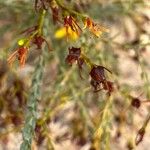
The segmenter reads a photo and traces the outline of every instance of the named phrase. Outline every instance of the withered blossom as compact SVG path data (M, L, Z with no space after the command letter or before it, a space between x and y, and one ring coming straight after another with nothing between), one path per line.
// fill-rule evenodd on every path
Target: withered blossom
M100 66L95 65L95 67L94 65L90 72L91 78L96 81L98 82L102 82L102 81L106 80L105 74L105 70L106 70L111 73L111 71L104 67L99 65Z
M92 32L95 36L100 37L103 32L109 32L109 30L103 26L94 22L92 19L88 18L87 17L84 21L84 29L87 28L91 31L89 32Z
M12 64L16 58L18 58L20 66L22 66L23 67L25 63L27 56L27 55L29 48L27 47L22 46L18 48L15 52L11 54L9 58L7 60L9 64Z
M82 79L81 73L80 71L81 71L83 63L84 63L84 60L81 56L81 48L77 48L73 47L68 49L69 51L69 53L66 58L66 62L71 65L76 62L77 62L79 69L79 72Z
M101 91L99 90L104 90L108 91L109 96L113 91L114 89L113 85L113 82L106 80L105 74L105 70L106 70L111 73L111 71L106 68L102 66L99 66L95 65L91 70L89 74L90 74L91 78L91 84L93 88L94 86L94 92Z
M67 57L66 58L66 62L69 64L73 64L74 62L79 60L80 58L81 52L81 48L77 48L73 47L68 49L69 51L69 53Z

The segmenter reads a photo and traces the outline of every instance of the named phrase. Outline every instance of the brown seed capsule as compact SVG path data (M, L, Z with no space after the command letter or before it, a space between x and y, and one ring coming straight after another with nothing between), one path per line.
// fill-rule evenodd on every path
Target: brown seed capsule
M131 105L136 108L138 109L141 105L141 101L137 98L132 98Z

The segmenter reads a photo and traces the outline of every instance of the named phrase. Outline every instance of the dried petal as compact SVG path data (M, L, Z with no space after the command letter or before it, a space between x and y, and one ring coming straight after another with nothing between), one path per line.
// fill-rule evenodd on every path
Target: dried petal
M78 64L81 68L81 62L82 64L81 60L79 60L81 52L81 49L79 48L71 47L73 48L69 48L69 53L67 57L66 56L66 61L68 64L72 64L76 61L78 61Z
M111 71L110 71L106 68L102 66L95 66L91 69L90 74L91 78L98 82L101 82L105 80L106 79L105 74L105 70L109 71L111 74Z
M92 32L95 36L100 37L103 32L109 32L109 30L103 26L99 24L93 22L92 19L88 18L86 18L84 22L84 28L82 29L89 28L90 32Z
M28 48L23 46L21 47L20 47L12 54L10 56L7 60L9 64L12 64L16 57L18 58L20 65L20 66L24 66L25 63L28 50Z

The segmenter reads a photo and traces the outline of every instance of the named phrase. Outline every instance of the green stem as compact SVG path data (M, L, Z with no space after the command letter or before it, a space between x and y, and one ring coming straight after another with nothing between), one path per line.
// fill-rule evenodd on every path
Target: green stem
M42 31L44 22L44 18L46 14L46 10L42 10L42 11L39 21L38 34L41 35L42 35Z
M39 24L38 22L39 26L38 24L38 29L30 35L25 44L24 45L25 47L29 47L30 42L34 37L34 36L38 34L38 35L42 35L42 31L44 22L44 19L46 14L46 10L42 10L42 12L39 19Z
M39 97L40 99L41 93L40 89L43 75L44 65L44 56L41 55L39 58L39 60L34 72L32 80L31 91L29 95L29 99L27 105L27 112L25 120L25 125L23 131L23 143L21 145L20 150L31 150L32 139L34 134L34 131L37 119L37 104Z

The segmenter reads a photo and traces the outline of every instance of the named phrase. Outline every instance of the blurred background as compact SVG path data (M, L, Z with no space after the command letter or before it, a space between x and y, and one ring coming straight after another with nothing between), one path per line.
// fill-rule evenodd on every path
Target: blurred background
M64 38L60 39L55 38L55 32L59 29L61 25L53 22L51 9L45 17L44 31L47 41L53 50L50 52L46 47L45 58L45 64L41 91L42 95L38 101L38 120L36 125L35 134L32 145L32 150L47 150L51 149L60 150L94 150L93 145L97 139L100 144L99 150L129 150L133 149L140 150L149 150L150 142L150 126L147 124L144 137L141 143L136 146L135 141L139 130L150 115L150 45L150 0L64 0L63 3L74 10L88 15L96 22L106 27L110 30L108 34L104 34L99 38L84 30L82 36L76 41L68 41ZM34 8L34 1L26 0L0 0L0 150L18 150L22 141L22 136L21 132L24 125L26 110L26 104L28 100L30 91L32 87L31 83L32 75L41 51L32 46L28 55L26 64L23 68L19 68L17 60L11 67L7 63L7 59L17 47L17 41L24 36L20 33L28 28L33 26L37 23L38 15ZM113 82L114 90L109 97L105 91L94 92L90 84L89 70L87 66L84 66L81 72L83 79L80 77L78 67L75 63L71 66L66 63L65 59L68 53L68 47L83 47L84 52L93 63L104 66L110 70L112 74L106 73L107 78ZM101 129L101 135L98 140L93 134ZM80 20L79 24L83 29L83 24ZM136 104L132 102L136 99L138 99Z

